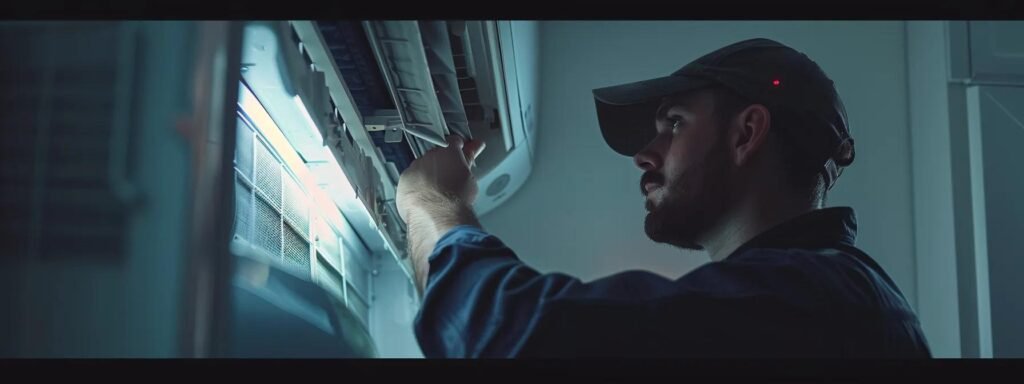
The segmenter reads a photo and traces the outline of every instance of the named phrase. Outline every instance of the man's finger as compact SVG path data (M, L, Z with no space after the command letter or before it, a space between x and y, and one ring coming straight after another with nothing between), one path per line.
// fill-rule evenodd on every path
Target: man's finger
M471 141L464 143L462 150L468 164L472 165L475 160L486 147L486 143L481 140L471 140Z
M448 148L462 148L464 144L465 140L460 136L455 134L446 136L446 141L448 145Z

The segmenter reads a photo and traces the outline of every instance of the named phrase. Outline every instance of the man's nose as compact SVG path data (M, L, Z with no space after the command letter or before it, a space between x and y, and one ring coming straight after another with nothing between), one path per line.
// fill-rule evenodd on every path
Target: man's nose
M663 160L662 156L658 150L656 150L659 144L660 138L656 138L652 141L633 157L636 166L645 171L649 171L659 169L661 168Z

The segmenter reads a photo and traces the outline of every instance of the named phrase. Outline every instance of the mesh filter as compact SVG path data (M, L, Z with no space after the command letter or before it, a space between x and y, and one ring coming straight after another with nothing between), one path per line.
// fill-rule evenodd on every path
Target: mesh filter
M300 235L290 227L286 226L284 233L283 242L284 246L283 250L284 260L289 263L303 268L308 271L310 266L309 247L309 243Z
M253 180L253 131L240 117L237 121L237 128L236 143L235 160L236 166L242 175L249 180Z
M252 210L252 194L251 189L246 183L242 182L240 176L236 176L235 181L235 234L242 239L251 240L250 234Z
M292 177L286 176L284 179L284 186L283 190L284 194L283 212L286 220L290 221L301 233L308 233L309 229L309 212L307 200L309 198Z
M273 255L280 257L281 253L281 215L269 205L261 197L256 199L255 210L255 223L252 243Z
M255 148L255 170L254 180L257 190L263 193L269 202L274 208L281 209L281 166L273 156L267 147L261 141Z

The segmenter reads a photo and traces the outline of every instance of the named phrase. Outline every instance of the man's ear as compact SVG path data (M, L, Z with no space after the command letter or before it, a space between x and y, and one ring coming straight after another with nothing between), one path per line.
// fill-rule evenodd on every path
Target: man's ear
M745 165L766 145L769 131L771 127L771 118L769 110L761 104L752 104L737 114L732 123L733 127L731 144L734 164L738 166Z

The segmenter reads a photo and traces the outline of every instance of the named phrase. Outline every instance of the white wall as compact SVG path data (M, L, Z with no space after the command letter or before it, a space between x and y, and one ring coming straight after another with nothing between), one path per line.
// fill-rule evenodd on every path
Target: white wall
M961 357L961 351L958 283L953 203L953 182L951 153L948 76L948 52L943 21L913 21L907 23L911 139L912 143L913 195L915 228L915 245L921 261L917 264L918 313L925 333L935 357Z
M527 263L541 270L566 272L589 280L627 269L646 269L674 278L708 260L705 254L678 250L651 242L643 233L642 199L637 186L640 174L629 159L615 154L606 146L598 130L591 88L665 75L699 56L732 42L755 37L773 38L803 51L818 62L832 78L844 100L857 146L857 160L847 169L829 198L829 205L851 205L858 211L860 230L858 245L874 257L892 276L913 305L916 298L907 107L907 87L904 22L632 22L574 21L542 23L541 86L535 169L526 184L504 204L481 219L486 228L509 244Z

